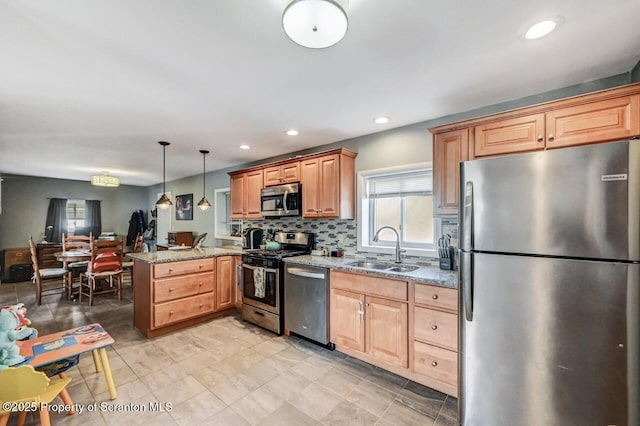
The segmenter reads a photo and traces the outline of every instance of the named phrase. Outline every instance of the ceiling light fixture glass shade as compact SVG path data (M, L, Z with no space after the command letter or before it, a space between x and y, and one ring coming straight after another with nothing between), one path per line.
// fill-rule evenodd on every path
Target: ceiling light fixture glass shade
M205 211L209 209L212 205L208 200L207 201L205 188L206 180L205 176L206 170L205 164L206 160L206 155L210 153L209 152L208 150L199 150L201 151L199 152L203 154L203 198L199 201L197 205L200 210Z
M163 193L161 197L156 202L156 206L162 209L168 209L172 204L171 200L166 196L165 168L166 166L166 146L171 144L168 142L160 141L158 142L163 148Z
M119 178L112 176L108 175L108 172L104 171L102 175L96 175L92 176L91 184L95 186L108 187L116 187L120 186L120 182Z
M539 22L529 28L525 35L525 39L533 40L541 38L551 33L557 26L558 22L555 20L545 20L540 22Z
M310 48L326 48L334 45L340 41L347 32L348 24L348 0L283 0L284 8L282 19L283 28L288 37L297 44Z

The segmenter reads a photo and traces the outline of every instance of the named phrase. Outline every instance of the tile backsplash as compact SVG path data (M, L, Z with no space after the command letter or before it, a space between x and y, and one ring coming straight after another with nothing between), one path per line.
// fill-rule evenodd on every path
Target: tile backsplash
M243 228L250 227L256 227L264 229L276 229L280 231L304 232L313 232L316 236L316 248L327 247L330 251L340 247L344 250L345 256L372 258L385 261L393 261L395 255L379 253L359 251L357 249L357 225L356 220L328 219L306 219L294 217L288 217L286 218L269 219L253 221L243 221ZM437 259L427 257L411 256L402 255L404 259L411 263L421 263L431 265L437 265ZM339 236L342 236L342 243L338 244Z

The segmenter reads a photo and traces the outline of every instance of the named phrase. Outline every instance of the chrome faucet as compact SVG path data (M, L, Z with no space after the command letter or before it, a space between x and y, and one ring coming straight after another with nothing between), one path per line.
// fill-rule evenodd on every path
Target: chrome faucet
M407 251L405 250L401 250L400 247L400 237L398 231L394 228L390 226L383 226L377 230L373 238L373 241L376 242L379 240L379 235L381 231L385 229L389 229L393 231L395 233L396 237L395 259L395 263L400 263L402 262L401 257L401 253Z

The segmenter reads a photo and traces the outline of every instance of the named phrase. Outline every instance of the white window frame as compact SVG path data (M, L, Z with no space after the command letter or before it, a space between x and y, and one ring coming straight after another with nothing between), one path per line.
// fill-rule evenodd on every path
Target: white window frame
M228 202L229 198L226 194L230 193L230 188L222 188L214 190L214 230L215 238L225 240L229 240L237 242L242 242L242 236L235 237L227 234L227 216L225 212L229 211L230 207ZM236 222L239 224L242 222L238 221ZM231 222L235 222L232 219Z
M71 236L75 235L75 231L77 228L77 224L76 222L80 219L74 218L70 218L68 214L69 204L75 205L84 204L85 212L85 218L81 220L83 220L84 225L86 225L86 200L82 199L68 199L66 208L67 212L67 236ZM69 222L74 221L74 227L72 228L69 227ZM84 228L85 226L81 227ZM74 211L75 213L75 208Z
M371 218L370 215L370 200L366 198L365 184L365 180L372 176L413 171L424 169L432 170L432 162L425 162L380 169L361 171L357 173L357 200L359 200L357 212L357 250L364 252L395 254L395 243L388 246L372 245L370 239ZM406 251L403 255L434 257L438 256L435 246L435 242L439 236L440 231L439 220L433 217L433 227L434 243L426 248L413 248L400 246Z

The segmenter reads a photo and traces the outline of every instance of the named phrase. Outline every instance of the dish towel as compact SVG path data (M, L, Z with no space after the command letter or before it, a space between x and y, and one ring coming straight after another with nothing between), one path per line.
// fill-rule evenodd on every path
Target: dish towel
M256 267L253 272L253 278L255 291L254 292L254 296L261 299L265 297L264 273L264 268Z

